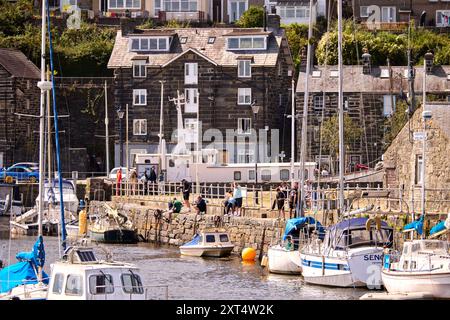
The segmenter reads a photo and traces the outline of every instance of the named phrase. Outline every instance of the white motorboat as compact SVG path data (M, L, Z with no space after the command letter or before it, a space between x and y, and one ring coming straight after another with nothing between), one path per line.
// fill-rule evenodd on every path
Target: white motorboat
M113 261L108 252L105 260L97 260L92 248L81 246L74 246L67 249L62 261L57 262L51 265L51 273L49 287L47 295L47 300L144 300L147 296L147 290L143 287L139 268L133 264L121 262Z
M229 256L234 248L234 245L230 242L230 238L228 234L225 230L221 229L214 229L205 229L200 233L195 235L193 239L189 242L181 246L180 247L180 253L184 255L202 257L222 257Z
M435 298L450 298L450 258L448 242L439 240L416 240L405 242L403 246L403 250L400 256L389 254L385 255L382 273L382 280L385 287L389 293L400 294L416 294L418 293L430 295Z
M281 244L279 244L269 247L267 255L268 259L268 269L270 273L289 274L296 275L301 274L301 261L300 257L299 246L302 246L316 228L321 238L323 239L324 229L320 223L311 217L303 217L290 219L286 223L285 232L283 236Z
M370 289L376 289L381 288L381 273L383 248L392 246L393 230L386 222L380 220L375 223L374 219L360 218L352 218L341 222L328 228L323 243L319 239L315 239L301 249L300 253L302 265L302 274L306 282L314 284L342 287L355 287L366 286Z

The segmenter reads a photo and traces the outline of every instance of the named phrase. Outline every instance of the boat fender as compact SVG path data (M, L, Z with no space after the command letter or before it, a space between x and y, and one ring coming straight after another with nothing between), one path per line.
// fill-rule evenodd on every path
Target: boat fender
M376 224L376 228L377 230L381 230L381 217L379 216L378 215L375 219Z
M372 223L374 222L374 219L370 218L366 221L366 222L365 226L367 231L370 231Z
M85 209L84 209L79 212L79 218L78 216L79 224L79 235L82 236L87 234L87 213Z
M261 267L266 267L268 264L268 256L266 255L265 254L262 258L261 263Z

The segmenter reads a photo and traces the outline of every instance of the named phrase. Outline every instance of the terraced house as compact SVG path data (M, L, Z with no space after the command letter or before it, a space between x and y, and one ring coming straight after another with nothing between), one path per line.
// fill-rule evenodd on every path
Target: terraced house
M410 19L414 19L416 25L423 25L427 27L446 28L450 27L450 2L446 0L357 0L353 0L352 4L356 18L364 23L375 23L375 28L388 29L395 29L395 25L399 28L407 26Z
M200 28L137 30L120 30L117 34L113 51L107 67L113 69L115 86L114 98L116 107L124 110L127 103L129 107L129 146L131 158L137 153L152 153L157 151L159 141L161 98L163 114L163 133L168 145L168 152L171 152L177 141L173 134L179 118L173 98L182 93L185 97L181 115L184 127L192 131L186 140L195 151L197 140L196 135L199 121L203 132L212 129L218 129L226 141L226 130L232 130L237 134L230 140L237 141L239 136L244 147L237 150L235 146L231 146L213 141L203 142L199 149L209 146L214 142L224 162L254 162L254 152L248 140L252 128L256 128L262 135L266 134L268 138L267 143L260 147L260 153L269 154L274 162L278 160L279 152L288 150L283 148L283 129L290 126L284 114L290 110L291 98L290 90L294 67L283 29L279 28L279 18L275 15L268 15L268 28L237 29L231 28ZM120 162L120 141L116 141L116 163ZM254 123L252 105L260 107ZM279 137L272 138L273 129L279 129ZM270 150L272 140L280 150ZM290 146L290 141L285 141L286 146Z

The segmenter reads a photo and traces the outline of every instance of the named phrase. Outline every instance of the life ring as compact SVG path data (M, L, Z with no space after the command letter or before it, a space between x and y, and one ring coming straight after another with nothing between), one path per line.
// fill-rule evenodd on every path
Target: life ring
M6 176L5 181L7 183L13 183L14 180L12 176Z

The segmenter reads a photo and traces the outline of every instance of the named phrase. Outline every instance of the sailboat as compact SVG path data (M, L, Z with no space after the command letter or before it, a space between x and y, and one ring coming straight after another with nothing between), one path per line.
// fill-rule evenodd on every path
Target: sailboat
M46 1L42 1L41 44L41 79L38 83L38 87L41 89L40 104L40 119L39 142L39 174L38 219L38 238L31 252L18 253L16 257L20 262L3 268L0 272L0 288L1 299L45 299L47 291L48 277L43 270L45 259L45 252L42 234L43 201L44 181L44 146L45 114L45 104L46 94L52 87L52 83L45 79L45 59L46 21Z
M342 45L342 0L338 0L338 65L339 73L338 84L339 92L338 96L339 106L339 212L345 219L327 228L324 240L314 239L300 250L300 255L302 266L302 274L305 282L315 284L340 287L353 287L366 286L371 289L381 288L381 271L383 248L392 246L393 230L387 223L378 218L373 219L352 217L344 214L344 120L343 107L343 68ZM310 76L307 72L306 77Z
M426 147L427 143L426 124L427 120L431 119L431 112L426 110L426 70L427 64L424 60L423 91L423 109L422 114L424 139L423 137L422 172L422 181L421 183L422 199L421 217L416 221L414 221L404 227L404 232L411 232L411 240L403 242L403 249L400 255L395 252L390 252L385 255L382 273L382 280L389 294L416 295L420 295L429 296L433 298L450 298L450 257L448 241L437 240L431 239L449 231L450 223L450 217L435 226L431 231L429 239L424 239L423 226L426 214L425 177ZM414 239L414 233L420 234L420 239ZM426 59L429 53L425 54Z

